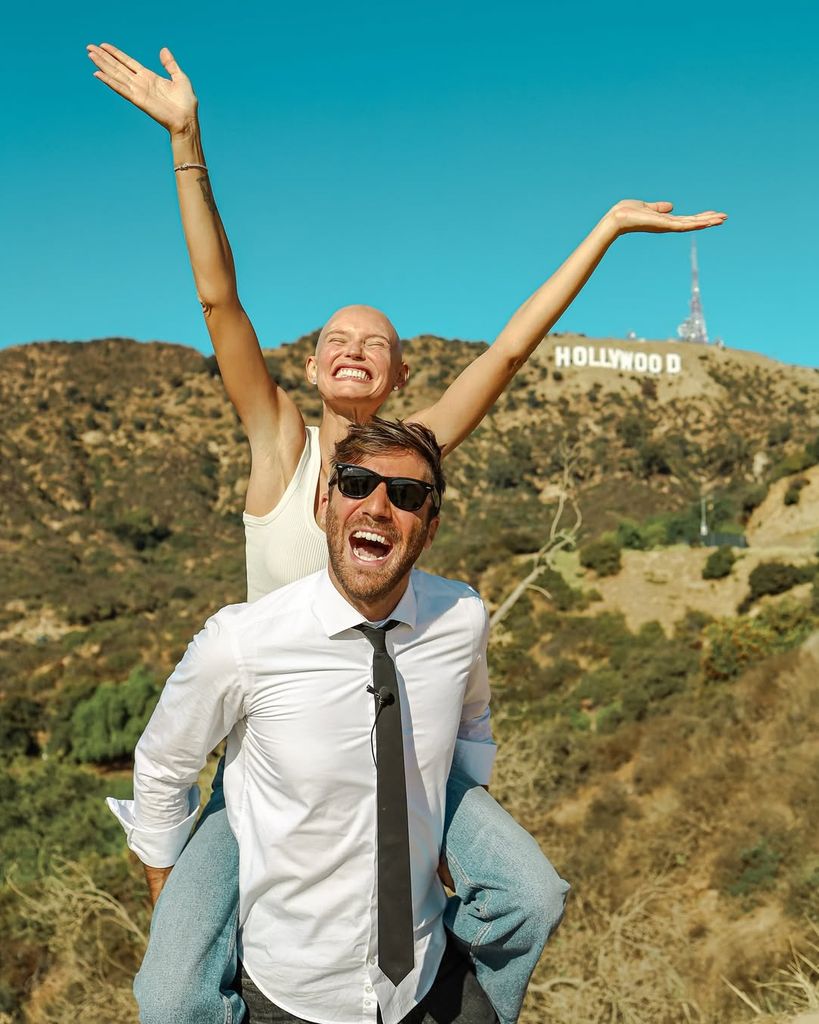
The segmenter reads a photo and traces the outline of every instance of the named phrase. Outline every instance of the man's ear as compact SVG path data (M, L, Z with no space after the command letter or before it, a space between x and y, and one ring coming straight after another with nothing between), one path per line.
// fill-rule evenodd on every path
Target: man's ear
M428 549L431 545L437 532L440 522L440 517L436 514L430 521L428 525L426 538L424 544L423 550Z
M315 385L317 382L317 364L314 355L307 356L307 359L305 365L305 375L307 380L311 385Z
M405 387L409 379L410 373L410 369L408 365L402 362L400 372L396 384L396 390L400 390Z
M330 498L330 493L328 489L320 498L318 510L318 522L322 529L324 529L326 524L326 516Z

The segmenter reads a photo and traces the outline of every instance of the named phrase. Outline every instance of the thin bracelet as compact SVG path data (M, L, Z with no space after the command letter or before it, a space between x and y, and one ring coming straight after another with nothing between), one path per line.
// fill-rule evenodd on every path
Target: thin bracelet
M200 169L206 171L209 169L204 164L184 162L178 165L174 166L174 172L177 172L189 169Z

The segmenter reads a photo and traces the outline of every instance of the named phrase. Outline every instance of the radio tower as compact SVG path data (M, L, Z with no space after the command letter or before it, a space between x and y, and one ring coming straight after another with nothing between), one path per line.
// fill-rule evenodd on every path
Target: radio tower
M704 344L708 344L708 337L706 325L701 305L696 243L692 237L691 248L692 285L689 316L677 329L678 335L682 341Z

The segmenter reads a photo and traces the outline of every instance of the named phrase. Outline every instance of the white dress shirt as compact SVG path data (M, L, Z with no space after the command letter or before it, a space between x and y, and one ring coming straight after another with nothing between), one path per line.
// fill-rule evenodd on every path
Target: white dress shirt
M248 604L225 607L206 623L171 676L135 753L135 803L108 801L125 828L130 848L151 867L170 866L178 858L196 816L194 785L209 752L228 734L224 783L227 813L240 847L240 956L252 980L271 1000L293 1014L321 1024L374 1024L377 1000L385 1024L397 1024L425 995L435 978L445 944L442 916L446 896L437 875L444 820L446 782L453 758L480 783L488 783L495 752L489 721L489 689L486 665L487 615L478 594L465 584L413 570L407 590L390 617L400 622L386 635L400 690L408 805L416 966L396 988L377 966L376 773L370 746L375 715L371 693L373 648L355 627L363 619L321 571Z

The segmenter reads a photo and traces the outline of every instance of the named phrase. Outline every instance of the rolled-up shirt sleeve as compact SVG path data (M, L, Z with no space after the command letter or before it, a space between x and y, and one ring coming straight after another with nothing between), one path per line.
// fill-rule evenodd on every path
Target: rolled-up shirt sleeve
M178 858L196 819L198 807L198 788L195 784L208 755L244 715L244 686L232 637L226 621L232 611L229 607L214 615L189 645L184 656L166 683L158 704L136 748L134 758L134 802L109 799L107 804L123 826L129 848L147 865L159 868L172 866Z
M471 611L474 617L475 653L464 697L461 719L453 759L453 765L465 772L481 785L489 784L497 748L492 736L490 707L490 690L487 663L487 651L489 624L485 607L477 596L471 603Z

